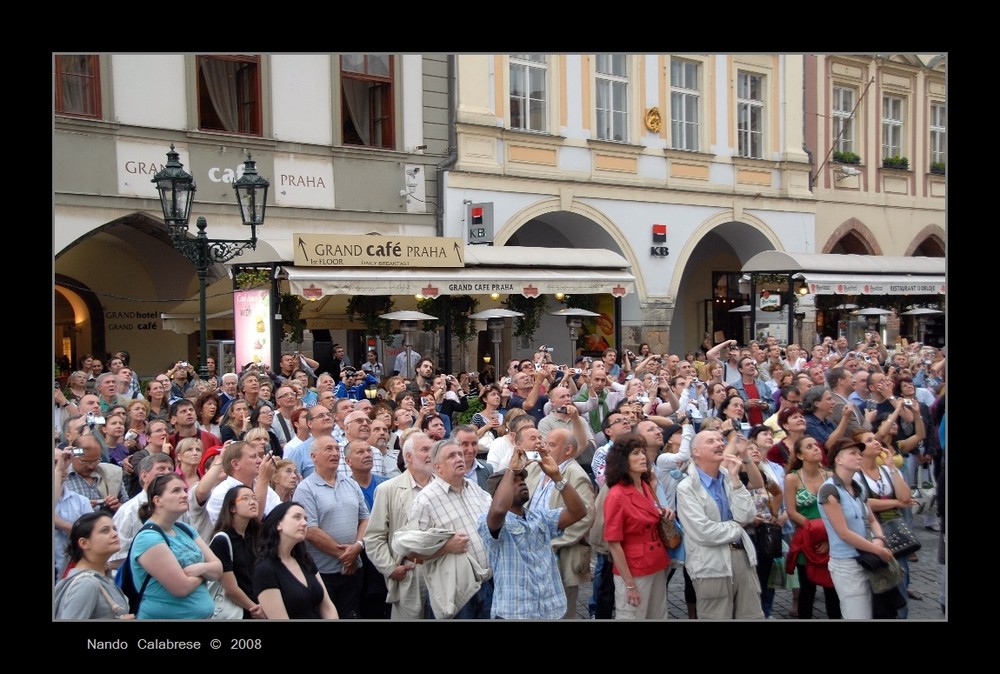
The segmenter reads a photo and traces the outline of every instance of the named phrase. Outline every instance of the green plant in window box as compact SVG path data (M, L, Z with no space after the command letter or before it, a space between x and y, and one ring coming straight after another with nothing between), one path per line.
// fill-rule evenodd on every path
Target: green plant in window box
M833 154L833 160L839 163L857 165L861 163L861 159L860 156L853 152L849 151L841 152L836 150Z
M883 168L897 169L902 170L908 170L909 166L908 158L895 155L892 157L883 158L882 163Z
M935 174L944 175L946 171L945 170L945 162L933 162L930 167L930 173Z
M240 290L248 290L269 285L271 280L270 270L265 268L243 268L235 274L234 279L236 287Z

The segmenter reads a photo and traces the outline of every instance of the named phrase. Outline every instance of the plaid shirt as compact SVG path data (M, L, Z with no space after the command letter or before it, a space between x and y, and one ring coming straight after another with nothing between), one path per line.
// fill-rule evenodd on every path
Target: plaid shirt
M409 527L425 531L431 528L449 529L469 536L468 550L483 569L489 569L489 562L483 540L477 532L479 517L488 512L492 500L489 494L472 481L465 479L464 486L459 492L450 483L435 475L425 488L416 495L411 506Z
M106 485L105 479L99 465L91 476L96 478L93 484L81 475L76 473L71 466L65 479L64 484L67 488L91 500L103 501L105 497ZM116 495L120 503L125 503L129 498L128 493L123 483ZM98 505L95 510L99 509Z
M508 511L496 538L490 533L486 514L481 515L478 527L479 537L485 542L494 576L495 588L490 618L500 617L506 619L560 619L566 612L566 597L557 562L551 543L561 532L557 525L562 509L533 508L526 509L524 518Z

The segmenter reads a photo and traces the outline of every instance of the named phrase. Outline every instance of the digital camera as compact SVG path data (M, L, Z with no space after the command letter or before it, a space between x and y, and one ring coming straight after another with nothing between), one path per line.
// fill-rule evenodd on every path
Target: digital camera
M87 423L92 426L95 425L105 425L105 417L96 415L94 412L88 412L86 416Z

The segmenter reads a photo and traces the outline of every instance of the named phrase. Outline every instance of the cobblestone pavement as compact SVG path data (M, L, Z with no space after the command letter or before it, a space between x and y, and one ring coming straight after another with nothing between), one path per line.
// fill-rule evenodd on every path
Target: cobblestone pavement
M909 599L909 620L945 620L946 616L941 607L941 597L942 567L937 561L940 533L924 529L922 517L916 516L912 528L922 545L917 562L910 562L910 589L922 595L922 600ZM688 620L687 607L684 601L684 582L682 573L678 570L671 579L668 588L668 619ZM789 615L792 604L792 590L776 590L771 617L775 619L791 619ZM593 587L589 584L580 588L576 617L584 619L589 618L588 605ZM814 604L814 619L825 619L827 615L822 590L817 592Z

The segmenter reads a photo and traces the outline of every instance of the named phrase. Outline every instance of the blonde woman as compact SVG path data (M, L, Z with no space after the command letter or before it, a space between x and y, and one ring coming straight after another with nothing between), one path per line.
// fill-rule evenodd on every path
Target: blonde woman
M200 481L198 470L203 452L202 443L198 437L190 437L182 439L175 450L177 459L175 472L181 476L189 490Z

